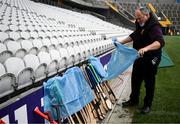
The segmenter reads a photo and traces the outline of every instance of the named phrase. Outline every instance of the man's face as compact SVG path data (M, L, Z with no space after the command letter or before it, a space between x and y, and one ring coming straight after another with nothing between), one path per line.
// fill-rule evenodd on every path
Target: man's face
M140 25L146 24L145 23L147 20L147 16L142 14L140 10L136 10L138 11L135 11L135 17L137 21L139 24Z

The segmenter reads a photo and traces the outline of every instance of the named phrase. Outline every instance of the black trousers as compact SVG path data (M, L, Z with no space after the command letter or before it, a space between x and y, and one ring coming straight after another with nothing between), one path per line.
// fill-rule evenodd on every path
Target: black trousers
M143 81L145 82L146 95L144 99L144 106L149 106L151 107L154 95L155 89L155 77L157 73L157 69L160 62L161 57L159 56L155 57L140 58L135 61L133 67L131 81L131 85L132 91L130 96L130 100L135 103L137 103L139 102L140 88Z

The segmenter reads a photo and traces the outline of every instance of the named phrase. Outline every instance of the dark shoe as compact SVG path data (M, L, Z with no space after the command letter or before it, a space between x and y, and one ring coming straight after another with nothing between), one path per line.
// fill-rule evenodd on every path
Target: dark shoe
M142 114L146 114L150 112L151 110L152 109L148 106L144 107L143 107L141 111Z
M133 102L130 100L127 101L122 103L122 106L125 107L130 107L138 105L138 104L139 103Z

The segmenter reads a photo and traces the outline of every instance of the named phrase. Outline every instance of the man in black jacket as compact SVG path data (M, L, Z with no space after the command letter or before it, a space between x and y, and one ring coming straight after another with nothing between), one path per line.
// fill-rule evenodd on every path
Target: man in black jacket
M161 59L161 49L164 45L164 41L163 36L159 22L157 20L147 8L140 8L135 11L136 23L135 21L136 26L136 30L125 39L120 42L123 44L133 41L133 48L134 48L139 51L138 52L140 56L134 63L132 72L131 85L132 90L129 101L122 103L124 107L125 106L133 106L139 104L140 87L143 80L144 80L145 84L146 91L146 95L144 99L144 105L141 111L143 114L150 112L152 104L155 88L155 78L157 71L157 69Z

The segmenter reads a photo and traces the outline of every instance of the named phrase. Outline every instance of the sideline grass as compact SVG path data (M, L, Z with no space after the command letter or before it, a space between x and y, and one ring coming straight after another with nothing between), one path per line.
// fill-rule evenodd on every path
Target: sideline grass
M155 95L153 103L152 110L149 114L143 115L136 111L133 118L133 123L180 123L180 37L176 36L166 36L165 38L166 44L164 49L168 54L171 58L175 65L176 66L164 68L159 68L158 73L156 80L156 86ZM145 94L144 83L143 84L141 88L140 105L141 107L143 104L143 99Z

